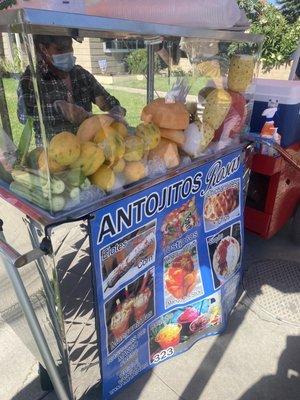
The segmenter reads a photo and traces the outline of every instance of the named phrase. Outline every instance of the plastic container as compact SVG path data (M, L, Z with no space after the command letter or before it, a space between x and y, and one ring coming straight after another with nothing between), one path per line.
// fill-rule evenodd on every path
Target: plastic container
M278 127L278 133L282 136L281 143L282 147L287 147L295 143L300 142L300 82L294 81L273 80L261 79L256 79L256 90L254 96L254 104L251 122L251 132L260 134L266 119L262 115L265 109L272 107L279 107L274 117L274 124L277 129Z
M135 20L140 21L182 26L197 27L220 28L228 28L232 27L239 22L242 16L241 12L235 0L184 0L186 1L178 0L154 0L145 2L144 0L85 0L86 14L108 17Z

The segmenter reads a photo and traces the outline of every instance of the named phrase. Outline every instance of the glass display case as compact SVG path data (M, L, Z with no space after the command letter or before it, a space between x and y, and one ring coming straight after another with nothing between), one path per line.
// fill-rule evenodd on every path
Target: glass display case
M83 214L105 202L141 185L145 186L164 176L179 172L189 165L218 155L228 147L236 145L247 130L252 103L253 82L262 41L261 37L237 31L221 31L151 24L76 14L59 13L49 10L24 9L7 11L0 16L0 22L4 44L4 54L1 64L1 111L2 125L0 145L0 166L1 186L26 204L36 207L55 217Z

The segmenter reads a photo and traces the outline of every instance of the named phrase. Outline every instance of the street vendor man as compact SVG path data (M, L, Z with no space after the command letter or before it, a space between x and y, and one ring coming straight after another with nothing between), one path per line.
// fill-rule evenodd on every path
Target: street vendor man
M75 64L76 58L73 53L72 38L67 36L35 35L34 40L37 57L36 73L40 99L41 109L47 140L51 139L54 135L62 131L69 131L75 133L82 122L92 114L92 108L93 104L97 105L102 111L111 113L120 118L127 112L120 105L119 101L105 90L92 74L79 65ZM41 144L41 133L36 96L34 90L33 76L29 65L20 79L18 90L18 119L24 125L29 117L33 117L35 134L37 145Z

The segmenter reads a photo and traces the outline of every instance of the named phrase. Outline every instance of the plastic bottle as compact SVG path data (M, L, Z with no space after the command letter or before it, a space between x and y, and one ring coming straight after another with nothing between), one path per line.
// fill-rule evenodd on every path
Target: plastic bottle
M274 140L274 135L276 130L275 126L274 121L273 119L277 111L277 107L273 107L265 110L262 114L263 117L266 117L266 121L264 124L260 133L261 137L262 138L270 140ZM266 155L272 155L272 149L267 145L262 145L261 152Z
M276 144L280 145L281 143L281 136L278 132L278 128L275 128L274 134L273 135L273 139ZM271 149L272 151L272 156L277 156L278 154L278 153L275 149Z

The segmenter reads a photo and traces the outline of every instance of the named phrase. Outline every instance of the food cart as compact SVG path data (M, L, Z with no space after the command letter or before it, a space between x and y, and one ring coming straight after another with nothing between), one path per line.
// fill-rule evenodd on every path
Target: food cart
M104 399L119 391L147 369L190 348L200 338L222 332L234 303L242 273L244 195L247 182L246 165L248 144L240 139L241 133L246 133L251 109L253 87L251 82L262 41L262 37L244 33L242 29L224 30L191 28L100 17L74 11L64 4L65 12L25 8L0 12L0 30L20 35L31 73L37 116L28 116L16 150L13 145L15 128L9 108L8 80L2 79L2 109L3 143L1 163L0 204L1 231L0 252L7 275L1 274L1 281L6 282L7 294L1 301L0 315L8 322L47 371L59 399L81 399L93 387L101 382ZM130 39L145 40L148 58L147 79L147 103L139 105L142 122L137 128L127 126L109 115L93 116L84 121L74 135L65 131L49 138L47 120L34 40L38 34L60 35L81 38L117 39L125 42ZM155 100L155 79L154 66L157 52L179 44L190 63L190 86L180 80L164 95ZM39 149L35 146L33 136L39 131Z

